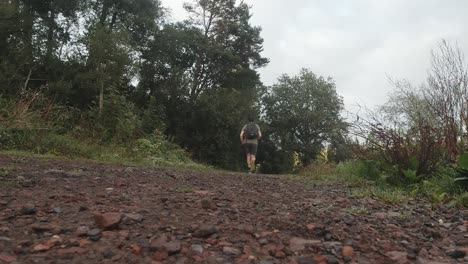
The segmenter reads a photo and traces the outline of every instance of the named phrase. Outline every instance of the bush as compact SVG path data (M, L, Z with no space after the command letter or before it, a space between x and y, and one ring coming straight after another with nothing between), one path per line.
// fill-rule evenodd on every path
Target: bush
M300 173L301 175L310 179L318 180L333 176L335 174L336 170L336 165L334 164L330 164L318 162L314 162L313 164L309 165L301 170Z
M137 159L143 160L151 163L157 165L183 165L181 164L195 165L191 159L188 153L182 149L176 144L167 141L161 133L155 130L155 133L149 137L138 139L135 143L132 149L133 156Z
M141 121L136 112L134 104L126 100L126 97L112 94L106 98L101 114L99 114L99 108L95 107L88 112L84 114L78 126L75 127L73 133L75 137L94 143L103 144L128 144L137 138L140 130L141 132Z
M431 179L423 181L422 184L414 185L412 190L413 194L421 195L429 198L435 203L453 201L458 195L463 194L463 190L454 180L457 174L457 169L450 167L440 166Z
M22 129L8 128L0 125L0 144L1 148L5 150L20 149L22 150L31 148L33 144L35 136L33 130Z
M313 164L300 171L299 175L308 179L314 180L325 181L332 181L345 182L352 185L365 185L367 181L366 177L363 177L363 171L369 171L366 164L368 164L361 161L351 161L338 164L316 162Z
M381 175L381 171L379 167L379 163L377 161L371 160L361 160L363 161L358 161L353 164L356 164L356 173L366 179L375 181L380 180Z
M91 158L93 157L92 150L87 146L83 144L79 141L70 136L66 135L60 135L49 133L44 136L37 139L37 146L33 151L40 154L44 154L46 153L63 156L70 157L76 157Z

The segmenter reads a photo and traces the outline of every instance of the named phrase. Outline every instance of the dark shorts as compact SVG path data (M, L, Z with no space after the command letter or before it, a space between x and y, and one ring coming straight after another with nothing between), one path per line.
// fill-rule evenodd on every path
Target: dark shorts
M251 154L256 155L257 151L257 144L247 143L246 143L242 146L244 146L245 151L247 154Z

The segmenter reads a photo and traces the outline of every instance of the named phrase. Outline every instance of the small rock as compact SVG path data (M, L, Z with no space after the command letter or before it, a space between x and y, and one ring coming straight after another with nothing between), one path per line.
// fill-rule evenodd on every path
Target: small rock
M103 257L107 259L111 258L116 255L115 254L112 250L108 249L107 249L103 252L102 253Z
M283 251L279 250L275 252L275 257L278 258L282 259L286 257L286 255Z
M227 255L238 256L239 256L243 253L238 249L233 247L224 246L223 249L223 253Z
M150 247L150 249L155 251L156 250L162 251L163 250L169 254L167 255L171 255L178 254L181 250L181 245L180 241L175 240L171 241L169 241L167 237L163 235L157 239L152 241Z
M318 263L322 263L320 264L325 263L323 264L328 263L328 259L327 256L322 255L318 254L312 256L315 262Z
M309 232L313 232L315 230L316 226L315 224L307 224L306 227Z
M393 261L397 263L406 263L407 261L407 252L393 251L389 252L388 251L385 255Z
M153 259L153 260L158 261L162 261L166 260L169 256L167 251L163 250L159 250L161 251L158 251L154 254Z
M201 255L200 256L203 254L204 250L202 245L196 244L192 244L191 247L191 251L197 255Z
M57 214L59 214L63 212L63 209L59 208L60 207L55 207L54 209L53 207L53 212Z
M78 227L76 231L75 230L75 234L79 237L82 237L88 235L89 230L90 231L88 227L86 226L82 226Z
M121 187L125 187L128 185L126 183L119 181L117 182L116 183L116 187L123 188Z
M354 223L354 219L350 217L345 217L343 220L343 222L347 225L352 225Z
M195 190L194 193L201 196L207 196L211 194L211 192L204 190Z
M42 244L37 244L39 245L35 245L33 248L33 252L44 252L50 250L50 246L49 246Z
M27 204L23 206L22 206L20 210L20 214L23 215L32 215L36 213L37 211L37 207L36 209L35 205L31 204Z
M180 253L181 249L181 245L180 241L170 241L165 244L165 247L169 255L172 255Z
M407 252L407 258L412 260L416 260L417 259L417 255L413 252L409 252L408 254Z
M138 223L139 223L143 221L143 216L140 214L124 214L122 222L125 224Z
M88 207L84 206L80 206L79 208L79 212L82 212L88 210Z
M133 244L132 246L131 244L132 252L134 255L140 255L141 253L141 247L135 244Z
M104 230L109 230L117 228L120 223L122 219L122 214L120 213L109 212L104 214L96 213L94 214L94 218L96 223L98 227Z
M334 251L336 252L340 252L342 248L343 244L341 242L335 241L326 241L328 242L324 242L323 245L326 250L330 252Z
M14 262L16 261L16 257L14 256L4 254L0 254L0 262L2 262L9 263Z
M46 217L36 217L36 220L40 222L48 222L48 218Z
M80 239L77 246L82 247L84 247L91 244L93 243L88 240L84 239Z
M342 250L342 253L344 257L348 257L352 258L354 254L354 249L352 247L348 246L344 246Z
M381 220L382 220L386 219L388 215L386 213L382 212L377 212L375 213L371 214L378 219Z
M389 211L387 212L389 217L401 217L401 214L397 212Z
M54 235L48 242L47 240L47 245L51 247L54 246L58 245L62 242L62 238L61 240L60 236Z
M2 236L0 236L0 241L10 243L12 240L10 238Z
M307 240L302 238L296 237L290 239L290 249L295 252L297 252L305 249L306 246L322 244L320 240Z
M53 230L56 227L50 224L40 223L37 224L35 224L31 225L31 228L36 232L44 232Z
M202 225L193 235L194 237L207 238L212 235L217 233L218 231L214 225Z
M99 229L91 229L93 230L89 230L87 233L89 240L90 240L95 242L100 240L102 236L101 230Z
M269 242L267 239L263 238L259 240L259 244L263 246L268 244Z
M448 251L446 254L451 257L455 259L462 258L464 258L466 256L466 252L462 250L450 250L452 251Z
M210 237L208 238L204 241L208 244L212 245L216 245L218 242L217 238L213 237Z

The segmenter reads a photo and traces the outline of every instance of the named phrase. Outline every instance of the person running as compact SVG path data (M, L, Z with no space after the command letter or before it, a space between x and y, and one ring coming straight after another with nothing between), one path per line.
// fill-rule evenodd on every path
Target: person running
M240 135L240 141L244 148L246 153L247 165L249 173L255 172L256 168L255 164L256 156L258 145L259 140L262 136L260 128L254 121L253 116L248 118L249 123L243 126Z

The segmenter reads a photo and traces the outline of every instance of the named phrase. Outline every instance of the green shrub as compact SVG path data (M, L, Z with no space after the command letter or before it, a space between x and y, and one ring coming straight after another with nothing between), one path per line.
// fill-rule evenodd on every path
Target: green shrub
M131 152L132 152L134 157L138 159L144 160L152 164L161 165L183 165L181 164L195 165L191 159L188 153L182 149L176 144L169 142L160 132L156 131L154 134L148 137L136 140Z
M18 149L22 150L31 148L34 142L35 135L33 134L38 133L32 130L23 129L9 128L4 127L0 125L0 143L1 149L8 150L14 149Z
M95 107L83 115L78 125L74 128L73 133L75 137L98 144L112 144L123 145L128 144L138 137L138 133L141 129L141 121L139 117L136 113L135 105L127 100L124 96L120 96L115 94L110 94L104 101L104 105L101 114L99 114L99 108Z
M67 135L60 135L49 133L37 139L37 146L35 150L36 153L44 154L45 153L69 157L76 157L91 158L92 156L91 152L88 146L85 145L80 142L72 137Z
M301 175L310 179L316 180L320 180L325 178L334 176L336 171L336 165L332 164L329 164L321 162L314 162L314 163L301 170L300 173Z
M455 196L454 203L451 204L462 206L465 207L468 207L468 192L464 192L464 193L456 197Z
M364 160L362 161L358 161L356 165L358 170L357 173L361 176L368 180L376 181L380 179L381 175L381 171L379 167L379 163L377 161L373 160Z

